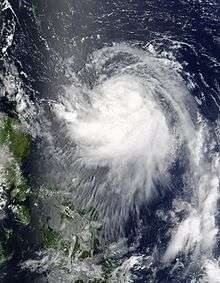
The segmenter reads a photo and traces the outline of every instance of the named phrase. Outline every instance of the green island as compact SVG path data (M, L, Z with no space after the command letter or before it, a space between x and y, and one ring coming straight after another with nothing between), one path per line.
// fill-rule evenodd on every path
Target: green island
M25 226L30 223L30 213L28 204L29 188L26 180L23 176L21 170L21 165L24 158L28 156L31 139L30 134L24 132L22 128L21 123L17 119L10 117L4 116L0 118L0 150L2 155L6 161L1 167L0 178L4 180L4 192L5 198L4 200L8 209L13 214L15 218L20 224ZM0 240L0 265L7 263L11 256L9 252L8 245L14 233L14 227L9 225L6 220L6 224L2 225L1 232L2 236ZM1 221L5 221L4 219Z
M53 250L59 253L62 259L59 264L60 268L67 269L68 263L75 260L82 261L90 259L97 253L103 250L99 237L102 228L98 221L98 211L93 207L78 210L62 195L60 190L51 186L43 186L35 191L35 193L30 194L30 187L27 180L23 175L21 169L22 163L30 153L31 135L23 130L21 123L17 119L5 116L0 119L0 151L8 155L8 159L1 173L6 180L5 193L7 197L7 203L10 207L14 218L24 227L31 225L35 227L39 234L41 245L44 250ZM44 208L50 206L55 207L61 218L67 225L75 225L77 232L72 234L69 238L65 238L65 232L58 231L52 227L47 223L49 215ZM8 248L8 246L15 234L14 227L9 227L1 229L0 246L0 266L7 263L12 256ZM108 278L111 276L111 272L120 265L115 259L105 258L102 266L103 272L103 279L97 278L90 282L99 283L108 282ZM38 215L37 221L32 220L30 207L30 196L33 203L37 204L35 209L40 209L32 213ZM87 234L86 242L82 235ZM84 282L80 278L75 282Z

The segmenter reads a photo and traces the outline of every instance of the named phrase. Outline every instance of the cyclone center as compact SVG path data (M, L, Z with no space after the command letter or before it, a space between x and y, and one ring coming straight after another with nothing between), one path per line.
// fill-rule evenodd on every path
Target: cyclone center
M168 125L163 111L156 103L144 82L130 76L123 76L110 79L98 85L90 94L91 103L89 111L82 115L79 110L73 128L73 132L75 139L80 147L82 155L88 160L96 163L103 162L114 164L121 163L119 164L129 163L129 161L142 163L142 165L151 167L164 160L169 151L171 141L171 137Z

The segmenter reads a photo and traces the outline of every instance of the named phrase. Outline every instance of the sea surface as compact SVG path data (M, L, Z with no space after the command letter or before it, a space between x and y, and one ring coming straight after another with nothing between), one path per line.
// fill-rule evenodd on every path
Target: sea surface
M105 0L2 0L0 7L1 42L0 47L0 114L20 122L21 129L31 137L28 153L22 161L16 163L29 188L26 204L30 215L30 222L24 225L16 220L13 202L5 196L4 215L1 226L13 231L13 236L8 242L10 254L7 261L0 265L0 282L30 282L67 283L71 282L172 283L187 282L220 283L219 217L220 139L220 3L216 0L116 0L109 1ZM11 159L5 148L0 149L0 170L4 171L5 161ZM1 172L0 176L1 194L5 195Z

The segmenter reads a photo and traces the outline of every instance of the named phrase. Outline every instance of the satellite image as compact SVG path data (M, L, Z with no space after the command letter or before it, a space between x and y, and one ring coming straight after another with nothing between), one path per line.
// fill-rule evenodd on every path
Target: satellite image
M0 283L220 283L220 48L220 0L0 0Z

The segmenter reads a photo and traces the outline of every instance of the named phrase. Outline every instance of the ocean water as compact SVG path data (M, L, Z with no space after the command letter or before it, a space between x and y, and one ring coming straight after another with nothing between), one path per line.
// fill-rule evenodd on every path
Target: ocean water
M1 266L1 282L148 282L157 283L168 282L220 282L219 241L219 176L220 172L219 141L219 115L220 103L219 94L220 6L218 1L193 0L153 1L134 0L128 1L78 1L74 0L44 1L5 1L1 2L1 73L0 112L19 121L23 130L31 136L28 155L18 164L21 176L27 180L29 191L26 204L30 214L30 222L26 225L19 224L14 215L13 205L4 192L4 174L0 175L4 215L2 225L11 229L13 236L8 243L11 257ZM11 158L6 146L0 151L0 171L6 168L5 162Z

